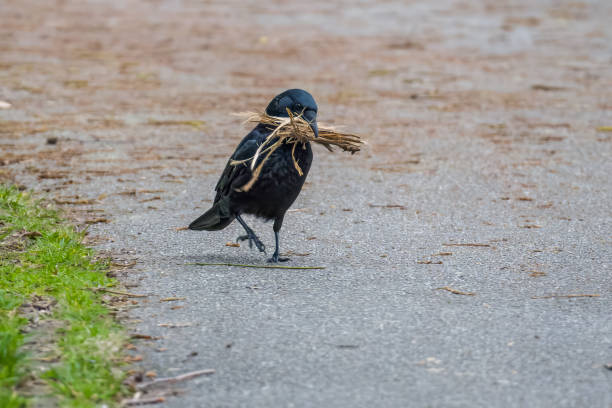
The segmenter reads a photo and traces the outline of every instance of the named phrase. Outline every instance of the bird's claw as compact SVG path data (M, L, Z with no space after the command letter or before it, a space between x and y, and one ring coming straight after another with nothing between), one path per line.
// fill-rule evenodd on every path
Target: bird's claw
M247 235L242 235L238 237L237 237L236 241L238 242L248 240L249 242L249 248L253 248L253 243L259 251L265 253L265 246L259 239L255 234L245 234Z
M252 249L252 241L248 238L250 238L249 235L241 235L237 237L236 240L237 243L249 239L249 245Z
M268 263L275 263L282 262L286 262L290 260L290 258L283 258L279 257L279 254L275 252L272 257L268 259Z

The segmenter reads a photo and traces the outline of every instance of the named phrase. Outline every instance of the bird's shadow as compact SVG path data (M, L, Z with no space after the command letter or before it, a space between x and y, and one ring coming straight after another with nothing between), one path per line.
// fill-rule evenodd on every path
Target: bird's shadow
M186 263L225 263L245 265L245 264L252 265L270 265L266 260L270 257L263 254L246 256L243 254L238 255L218 254L204 254L200 255L188 255L183 258Z

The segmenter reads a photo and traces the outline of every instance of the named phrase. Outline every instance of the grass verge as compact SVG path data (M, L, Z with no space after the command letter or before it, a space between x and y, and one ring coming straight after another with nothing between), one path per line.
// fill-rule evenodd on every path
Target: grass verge
M94 252L82 244L84 235L62 220L55 209L12 187L0 185L0 407L22 407L33 400L20 395L25 383L32 378L33 349L27 352L28 335L24 335L25 329L33 323L23 311L25 305L31 305L41 298L54 305L44 319L56 320L57 333L43 337L53 344L45 344L42 349L53 350L46 360L54 361L39 377L49 385L59 405L80 407L95 406L106 403L112 406L122 391L123 372L118 368L122 359L122 348L126 341L125 333L109 314L109 310L103 303L101 293L89 289L114 286L115 281L107 276L108 262L96 260ZM40 344L35 344L36 349L41 350Z

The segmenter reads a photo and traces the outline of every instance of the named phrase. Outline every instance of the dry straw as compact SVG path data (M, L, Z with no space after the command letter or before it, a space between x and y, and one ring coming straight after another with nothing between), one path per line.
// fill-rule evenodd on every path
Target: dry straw
M236 114L245 118L245 123L259 123L273 127L273 131L258 148L253 157L242 160L232 160L229 164L234 165L249 163L253 175L247 184L236 190L245 192L249 190L257 180L264 164L274 151L284 143L293 143L292 153L294 166L301 177L303 172L294 156L296 147L300 142L305 149L305 142L314 142L322 145L332 152L332 146L336 146L353 154L359 151L363 142L359 136L347 133L343 133L332 127L326 126L319 126L319 135L315 138L309 122L303 118L301 114L295 115L287 108L289 117L285 118L267 115L266 113L247 112ZM265 154L267 155L257 164L259 158Z

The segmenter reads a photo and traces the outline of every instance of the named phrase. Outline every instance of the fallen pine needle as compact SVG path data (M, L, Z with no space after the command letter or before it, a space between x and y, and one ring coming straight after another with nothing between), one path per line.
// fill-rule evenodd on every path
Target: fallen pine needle
M542 84L536 84L532 85L531 89L535 90L548 91L561 91L567 89L564 87L554 86Z
M135 339L156 340L161 339L161 337L156 337L149 335L137 333L130 335L130 338Z
M135 261L130 261L132 262L123 263L115 262L111 262L111 266L116 267L123 267L125 268L133 266L137 264L137 262Z
M108 293L119 295L136 298L143 298L148 296L149 295L137 294L109 289L107 288L97 288L89 287L91 288L86 288L84 289L95 291L93 292L98 291Z
M367 204L372 208L397 208L403 210L407 208L403 205L395 204L386 204L382 205L378 204Z
M192 325L192 323L162 323L158 324L158 327L176 328L185 327L191 327Z
M452 287L444 286L446 287L440 287L435 289L438 290L445 290L454 294L461 295L471 296L475 296L475 293L471 292L466 292L460 291L456 289L450 288Z
M83 204L87 205L96 203L98 201L91 199L86 199L70 200L58 199L54 199L54 203L61 205L67 204L68 205L79 205Z
M257 265L243 264L221 263L189 263L186 265L209 266L230 266L248 268L252 268L275 269L297 269L301 270L320 269L325 269L325 266L304 267L298 266L292 267L294 266L270 265Z
M166 192L166 190L156 189L158 190L146 189L141 189L136 192L138 193L161 193Z
M182 381L188 380L194 378L204 375L210 375L215 373L215 369L206 369L190 372L173 377L159 378L155 380L148 382L136 385L137 388L141 390L145 390L149 388L161 385L172 384Z
M459 246L470 247L488 247L492 246L490 244L476 243L444 243L441 245L446 246L454 246L461 247Z
M533 296L532 299L539 299L560 298L569 298L588 297L600 297L600 295L598 294L574 294L562 295L552 294L554 295L538 296Z
M89 224L89 225L93 224L102 223L109 223L110 221L109 219L102 217L98 217L100 218L94 218L86 220L85 219L85 224Z
M161 200L161 197L159 196L156 196L152 197L137 201L140 203L144 203L153 201L157 200Z
M163 397L155 397L153 398L135 399L123 400L121 405L130 406L147 405L151 404L162 403L166 401L167 400Z
M164 302L177 301L184 300L187 298L183 297L166 297L168 298L164 298L160 299L160 302Z

